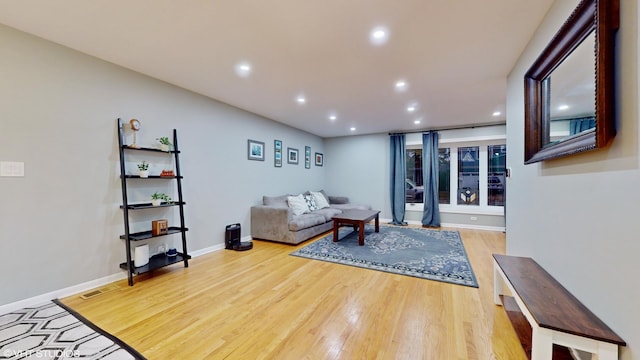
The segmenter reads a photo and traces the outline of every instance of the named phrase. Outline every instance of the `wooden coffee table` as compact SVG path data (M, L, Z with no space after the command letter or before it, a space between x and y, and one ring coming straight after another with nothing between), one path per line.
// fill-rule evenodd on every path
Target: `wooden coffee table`
M375 219L375 232L379 232L379 215L380 211L376 210L348 210L332 218L334 222L333 227L333 241L338 242L338 230L340 226L350 225L359 230L358 244L363 247L364 243L364 230L365 224L374 219Z

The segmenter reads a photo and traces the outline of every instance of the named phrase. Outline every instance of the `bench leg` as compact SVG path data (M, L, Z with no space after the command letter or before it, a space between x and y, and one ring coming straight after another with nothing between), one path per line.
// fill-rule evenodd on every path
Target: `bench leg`
M497 305L502 305L501 298L500 300L500 295L503 294L503 287L504 285L501 273L500 272L498 264L494 262L494 303Z
M537 326L533 326L532 333L532 343L531 360L551 360L553 351L553 340L552 331Z

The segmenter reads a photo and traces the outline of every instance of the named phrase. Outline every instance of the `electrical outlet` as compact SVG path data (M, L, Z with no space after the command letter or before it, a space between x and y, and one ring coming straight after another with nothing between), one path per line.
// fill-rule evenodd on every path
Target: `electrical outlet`
M161 254L166 252L166 249L165 245L159 245L158 248L158 254Z
M476 216L472 216L471 218L470 216L470 220L475 221L479 220L478 219Z

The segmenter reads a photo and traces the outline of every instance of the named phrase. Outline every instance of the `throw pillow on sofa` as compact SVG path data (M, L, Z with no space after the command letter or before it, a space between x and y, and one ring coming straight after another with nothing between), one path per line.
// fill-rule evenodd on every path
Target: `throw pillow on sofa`
M315 197L311 194L306 194L308 195L303 195L304 198L306 203L309 210L310 211L314 211L319 209L319 208L316 203Z
M309 212L309 208L302 194L300 194L296 196L291 196L287 197L287 202L289 206L292 210L294 215L301 215L305 213Z
M325 197L321 192L316 192L310 191L311 194L315 200L315 203L317 207L317 209L321 209L330 207L328 201Z

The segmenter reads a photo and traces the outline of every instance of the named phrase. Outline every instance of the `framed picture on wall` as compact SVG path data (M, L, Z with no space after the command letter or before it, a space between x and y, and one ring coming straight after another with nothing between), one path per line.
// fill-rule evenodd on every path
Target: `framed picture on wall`
M315 165L318 166L323 166L323 154L321 153L315 153Z
M263 142L248 139L248 159L251 160L264 161L265 157L264 150L265 152L265 143Z
M310 167L311 160L310 162L311 153L311 149L309 146L305 146L305 167L306 169L310 169L311 165Z
M274 140L274 167L282 167L282 141L280 140Z
M294 148L288 148L288 154L287 163L292 164L298 164L299 162L299 150Z

